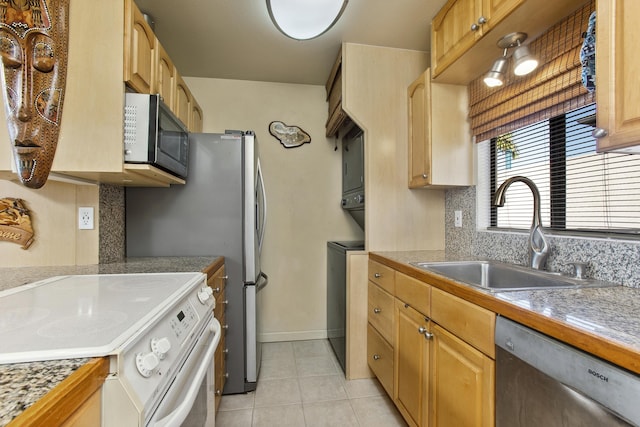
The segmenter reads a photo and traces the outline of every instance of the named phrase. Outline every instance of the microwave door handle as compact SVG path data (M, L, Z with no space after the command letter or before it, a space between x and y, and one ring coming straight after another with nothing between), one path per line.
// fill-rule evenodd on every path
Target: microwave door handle
M262 194L262 222L260 230L260 234L258 244L259 249L261 252L264 237L266 221L267 213L267 209L266 192L264 184L264 181L261 169L260 161L258 158L257 165L257 171L258 179L260 183L260 186Z
M184 395L183 400L178 407L166 416L155 423L153 427L161 427L179 425L186 419L191 409L199 391L202 382L210 366L212 359L221 337L221 329L220 324L217 319L212 318L209 327L211 331L215 334L214 338L205 353L202 361L198 367L189 388Z

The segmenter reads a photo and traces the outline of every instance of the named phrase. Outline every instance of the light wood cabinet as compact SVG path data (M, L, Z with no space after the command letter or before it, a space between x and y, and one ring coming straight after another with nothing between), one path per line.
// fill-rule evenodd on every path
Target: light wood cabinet
M429 380L430 322L428 317L412 308L409 304L399 299L395 299L396 335L394 346L395 389L394 402L407 422L412 426L427 426L429 395Z
M368 298L367 353L367 362L370 368L381 383L388 394L392 397L394 393L394 354L393 345L395 333L394 299L393 294L395 287L395 270L373 261L369 260L368 274L369 278L368 287Z
M106 4L97 0L86 0L73 5L70 11L69 24L69 53L67 72L67 83L62 116L62 123L55 157L52 165L50 179L72 179L125 186L168 186L172 184L185 184L184 180L147 164L124 164L123 135L123 113L125 81L142 92L150 93L155 77L155 49L155 40L132 0ZM2 120L0 124L0 176L4 179L16 179L6 122ZM100 16L98 20L87 19L87 16Z
M431 350L430 423L430 427L491 427L495 426L494 403L495 361L449 332L438 324L434 324L432 328L433 337Z
M376 313L370 310L367 339L369 365L393 400L406 422L413 427L444 427L457 426L481 427L494 426L495 349L494 343L495 313L370 259L369 264L369 299L377 304L369 307L378 307L381 293L393 299L394 309L393 320L384 321L393 325L392 342L387 332L380 332L381 312ZM393 361L389 362L387 352L393 350ZM391 294L380 287L380 283L385 283L386 289L391 289ZM389 386L390 375L393 381L392 393ZM388 372L390 365L394 374Z
M638 39L636 27L637 19L640 14L640 2L629 0L597 0L596 75L597 127L607 131L607 136L597 139L597 151L614 151L640 153L640 87L637 83L640 60L637 54L638 46Z
M342 51L340 51L328 78L325 86L327 95L328 111L328 117L325 125L326 129L326 136L331 137L336 136L338 132L349 120L348 116L342 107L342 94L343 90L342 67Z
M466 85L472 80L487 72L502 52L497 46L497 42L502 36L516 31L527 33L531 40L583 4L585 0L567 0L552 2L540 0L449 0L432 20L431 37L431 57L432 77L441 83L452 83Z
M188 128L189 128L190 132L199 133L203 132L203 114L202 110L200 106L197 102L195 98L192 98L191 107L191 111Z
M431 81L429 68L408 87L408 136L409 188L467 186L473 184L473 164L472 143L467 119L468 111L468 98L466 86L435 83Z
M434 77L438 75L475 44L477 40L481 38L515 9L521 5L526 0L449 0L434 18L432 22L432 63Z
M156 66L156 54L157 40L151 28L144 19L143 15L132 0L125 0L125 23L124 28L125 46L124 79L125 83L140 93L151 93L155 90Z
M213 291L213 295L216 301L214 312L214 316L220 323L222 327L220 340L214 356L215 369L214 380L215 404L215 410L217 411L219 407L227 376L226 363L226 357L228 353L226 345L226 331L228 327L226 313L227 301L225 295L225 290L227 279L226 271L224 264L215 264L206 270L208 277L207 282L209 286Z
M166 105L173 111L175 104L175 93L177 81L177 70L168 54L159 42L157 44L157 57L155 86L155 90L161 97Z
M188 87L180 75L178 73L175 91L175 103L173 111L176 116L185 124L189 124L189 116L191 112L191 100L192 96L190 92Z

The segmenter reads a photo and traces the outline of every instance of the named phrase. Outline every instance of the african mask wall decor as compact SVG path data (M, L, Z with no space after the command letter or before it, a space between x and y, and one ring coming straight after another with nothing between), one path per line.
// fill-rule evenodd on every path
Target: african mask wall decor
M2 80L8 129L18 176L24 185L31 188L40 188L45 184L51 168L58 140L66 81L68 38L68 20L69 0L0 0L0 53L3 65Z

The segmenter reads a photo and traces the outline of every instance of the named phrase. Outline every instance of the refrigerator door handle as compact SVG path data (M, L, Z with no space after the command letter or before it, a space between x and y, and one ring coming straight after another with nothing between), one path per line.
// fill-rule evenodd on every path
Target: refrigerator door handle
M258 281L256 285L256 293L260 291L265 287L267 286L269 281L268 277L264 272L260 272Z
M258 243L259 250L261 253L264 236L266 221L267 213L267 209L266 192L264 184L264 181L261 168L260 160L258 158L257 163L257 176L259 181L260 187L262 194L262 223L260 229L260 233Z

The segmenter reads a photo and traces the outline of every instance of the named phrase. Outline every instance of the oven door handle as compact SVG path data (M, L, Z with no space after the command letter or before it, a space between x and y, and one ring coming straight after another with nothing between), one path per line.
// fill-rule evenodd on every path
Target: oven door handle
M198 368L189 388L184 395L183 401L173 411L163 418L157 421L154 425L156 427L173 426L182 424L188 415L198 394L200 386L208 370L221 336L221 327L218 319L212 318L208 327L215 335L213 340L205 352L202 362Z

